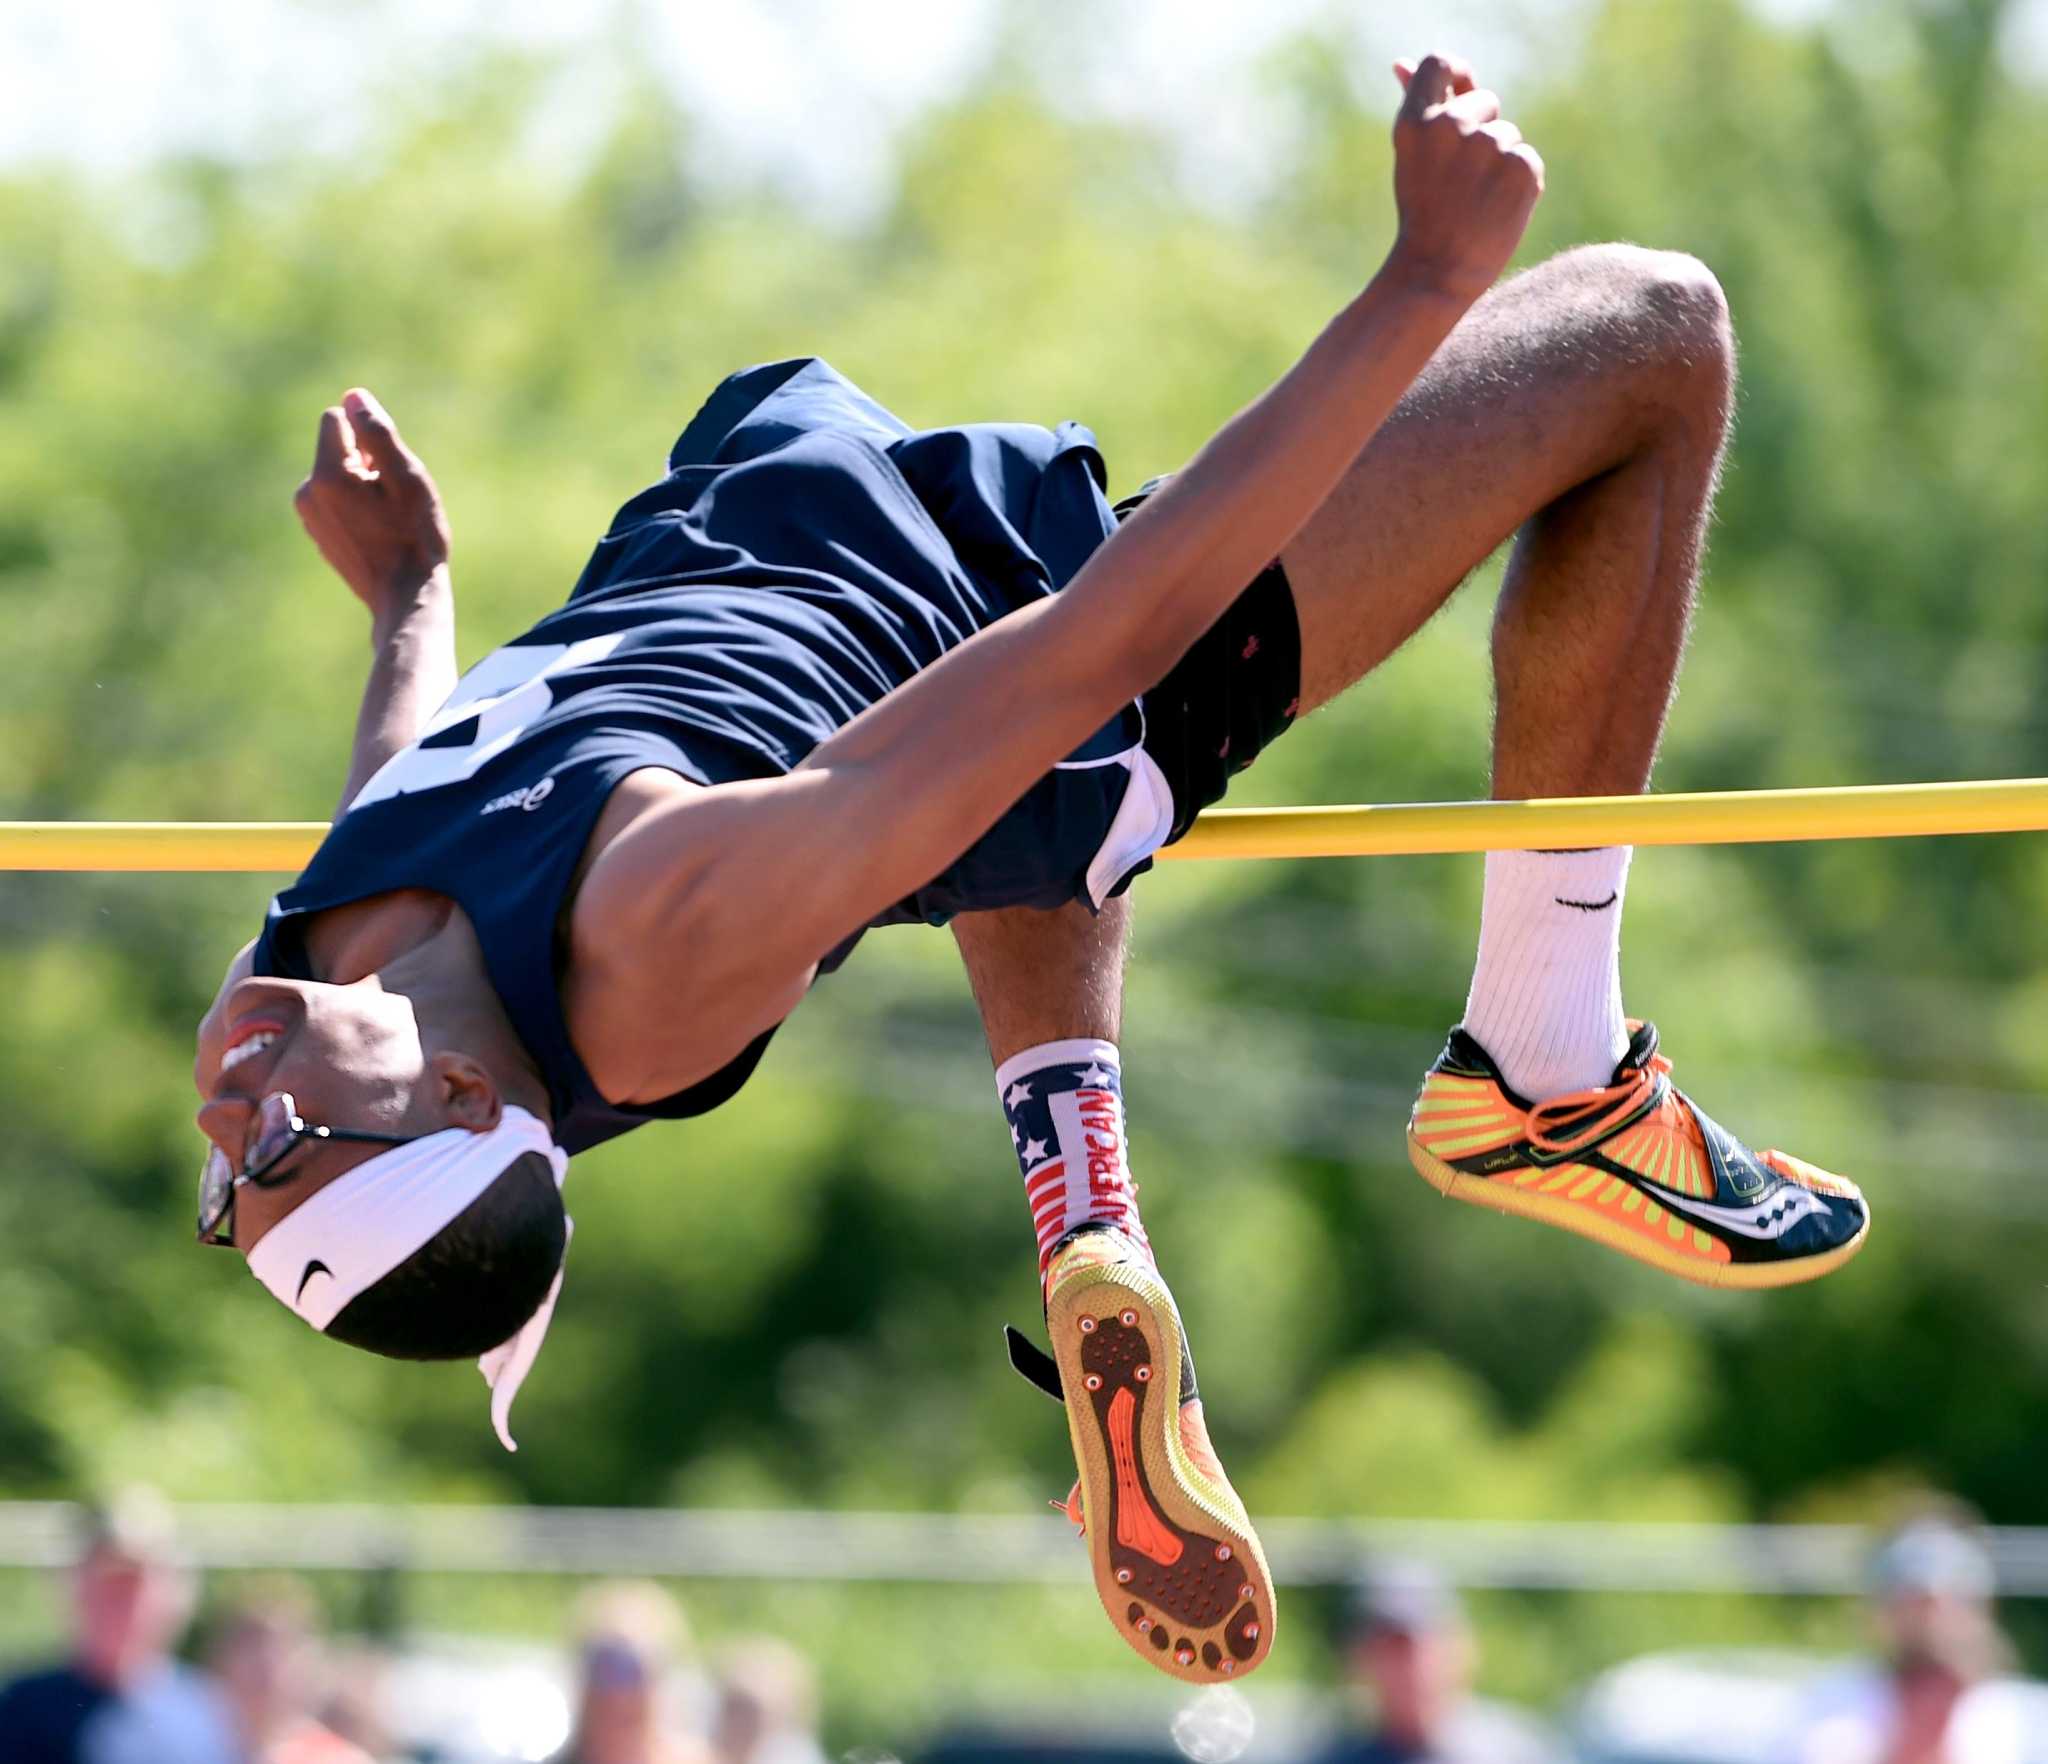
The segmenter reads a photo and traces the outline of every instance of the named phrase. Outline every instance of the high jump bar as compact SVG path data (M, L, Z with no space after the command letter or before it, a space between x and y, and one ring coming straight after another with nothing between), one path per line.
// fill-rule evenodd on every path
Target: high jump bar
M1560 849L1609 845L1697 845L2048 831L2048 778L1980 781L1505 801L1211 810L1180 842L1159 852L1161 860L1341 857L1442 854L1500 849ZM324 823L0 822L0 871L295 872L304 866L327 829Z

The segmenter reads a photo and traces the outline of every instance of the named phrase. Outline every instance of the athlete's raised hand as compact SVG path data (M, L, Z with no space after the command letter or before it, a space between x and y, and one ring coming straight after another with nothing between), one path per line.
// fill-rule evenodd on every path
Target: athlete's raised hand
M387 413L367 391L357 388L322 413L313 469L294 494L294 508L322 555L380 622L399 610L448 563L450 530L438 492L426 468L404 443Z
M1468 302L1477 299L1497 278L1517 248L1544 183L1544 162L1516 125L1502 117L1498 95L1477 85L1470 66L1457 57L1433 54L1416 63L1396 62L1395 71L1406 93L1393 129L1399 234L1389 263L1405 276Z

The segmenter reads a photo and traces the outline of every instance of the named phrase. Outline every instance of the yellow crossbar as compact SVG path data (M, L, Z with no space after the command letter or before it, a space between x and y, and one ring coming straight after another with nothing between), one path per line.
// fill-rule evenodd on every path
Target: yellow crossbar
M1521 801L1218 810L1205 814L1184 840L1160 853L1161 859L1292 858L1448 853L1503 849L1553 849L1618 844L1653 845L1712 844L2048 831L2048 778L1987 781ZM73 871L297 872L327 830L322 823L0 822L0 870Z

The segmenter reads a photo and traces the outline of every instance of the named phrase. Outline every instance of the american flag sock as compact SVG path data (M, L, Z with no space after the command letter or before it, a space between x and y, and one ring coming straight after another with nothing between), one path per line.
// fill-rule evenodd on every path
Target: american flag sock
M1014 1055L997 1069L996 1084L1023 1173L1038 1246L1041 1280L1058 1245L1081 1226L1110 1225L1127 1234L1150 1261L1152 1252L1142 1226L1128 1163L1118 1048L1105 1040L1075 1039L1041 1044Z

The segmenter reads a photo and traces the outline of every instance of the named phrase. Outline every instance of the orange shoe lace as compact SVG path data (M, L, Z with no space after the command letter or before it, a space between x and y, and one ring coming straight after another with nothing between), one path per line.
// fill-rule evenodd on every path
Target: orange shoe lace
M1529 1111L1527 1136L1531 1145L1541 1151L1560 1156L1583 1150L1608 1134L1617 1118L1625 1118L1647 1106L1662 1081L1667 1080L1672 1068L1670 1060L1658 1052L1629 1077L1616 1084L1571 1093L1539 1103Z
M1082 1498L1082 1484L1077 1477L1065 1501L1053 1500L1047 1503L1055 1510L1061 1512L1076 1525L1077 1537L1085 1535L1085 1522Z

